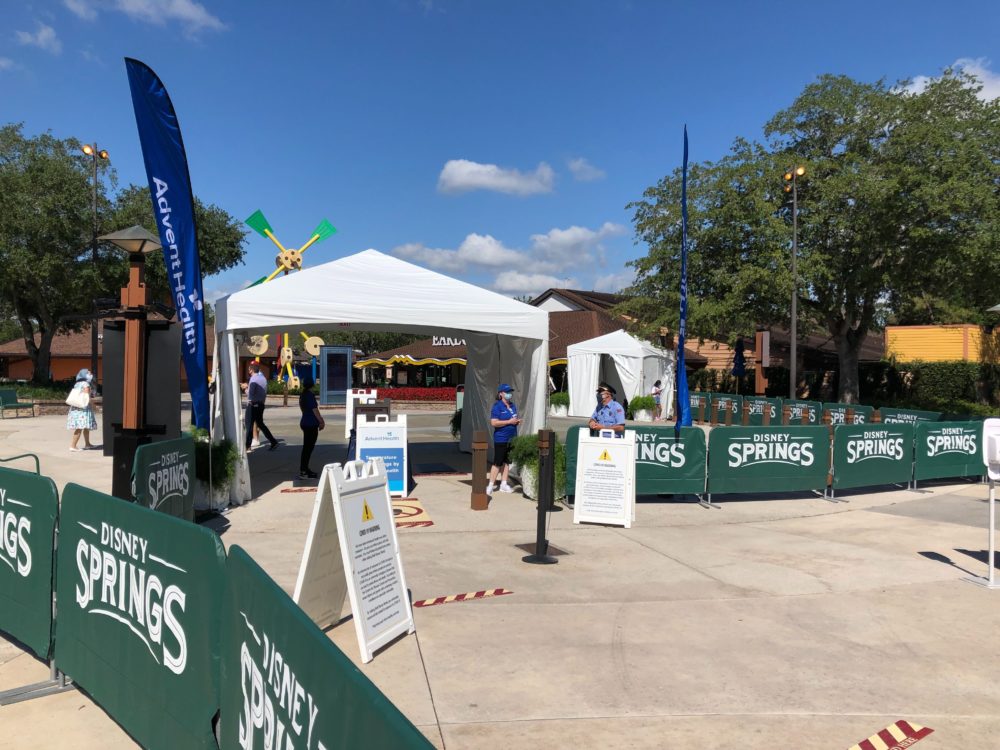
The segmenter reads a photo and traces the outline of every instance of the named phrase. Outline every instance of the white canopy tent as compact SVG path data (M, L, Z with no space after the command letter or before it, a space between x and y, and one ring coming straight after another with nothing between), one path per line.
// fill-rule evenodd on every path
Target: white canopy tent
M252 498L244 438L235 333L256 334L276 331L306 332L335 328L347 330L379 330L455 336L466 339L468 349L460 449L470 451L474 431L489 429L489 411L501 381L513 385L523 421L522 433L534 432L544 426L547 396L548 312L375 251L368 250L282 277L219 299L216 309L216 329L218 378L216 420L225 436L239 446L241 456L229 500L238 504Z
M655 380L661 380L663 391L661 402L664 406L664 415L669 416L673 401L674 379L674 354L634 338L622 329L596 338L574 344L567 347L570 406L568 415L576 417L590 417L596 405L596 390L599 382L606 381L629 401L640 395L649 395Z

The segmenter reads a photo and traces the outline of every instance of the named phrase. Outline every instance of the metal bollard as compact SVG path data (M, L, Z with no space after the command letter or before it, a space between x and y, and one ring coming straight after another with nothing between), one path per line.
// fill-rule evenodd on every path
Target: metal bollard
M558 562L556 558L548 555L548 542L545 536L546 517L554 495L554 479L555 453L554 436L551 430L543 429L538 432L539 464L537 515L535 553L522 557L522 561L533 564L554 564Z
M479 430L474 432L472 446L473 450L472 471L471 510L478 511L488 509L489 499L486 493L487 473L487 432Z

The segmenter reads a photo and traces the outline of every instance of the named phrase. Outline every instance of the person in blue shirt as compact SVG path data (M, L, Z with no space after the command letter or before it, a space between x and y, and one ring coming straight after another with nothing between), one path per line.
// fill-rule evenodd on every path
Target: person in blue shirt
M486 491L486 495L492 495L498 472L501 476L500 492L509 493L513 491L508 482L509 465L508 456L509 443L517 434L517 426L522 421L518 415L516 406L513 400L513 388L507 384L501 384L498 389L498 394L495 402L491 410L490 421L491 425L494 429L494 458Z
M315 395L312 390L314 382L311 378L307 377L302 380L301 386L302 390L299 399L299 406L302 413L300 424L303 434L303 444L300 459L300 470L299 477L303 479L317 478L317 474L309 468L309 464L312 453L318 438L318 431L325 428L325 421L320 412Z
M621 404L614 400L616 390L603 381L599 386L597 392L599 404L590 418L589 424L590 430L612 429L618 437L624 433L625 425L625 412Z

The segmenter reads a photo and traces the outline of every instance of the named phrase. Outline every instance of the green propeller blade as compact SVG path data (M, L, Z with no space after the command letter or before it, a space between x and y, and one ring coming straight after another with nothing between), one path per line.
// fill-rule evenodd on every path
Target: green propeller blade
M271 232L273 236L273 230L261 210L257 210L244 222L262 236L267 236L265 232Z
M321 240L331 236L337 232L336 228L332 226L328 220L323 219L314 231L313 235L319 235L319 240Z
M258 285L262 283L266 280L267 276L263 276L249 285L249 287L252 287Z

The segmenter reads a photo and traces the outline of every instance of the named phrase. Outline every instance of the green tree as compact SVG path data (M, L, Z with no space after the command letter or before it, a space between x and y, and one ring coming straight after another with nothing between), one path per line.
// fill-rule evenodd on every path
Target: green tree
M13 314L33 363L33 379L42 383L49 380L51 341L58 332L81 328L81 317L92 311L92 300L97 297L115 297L127 278L127 257L112 246L99 244L96 264L91 256L93 168L92 158L83 155L75 138L60 140L49 133L28 137L18 123L0 127L0 190L4 203L0 218L0 294ZM194 199L203 276L208 276L241 263L245 236L240 223L221 208ZM98 183L98 235L138 224L157 234L148 189L131 185L114 195L115 175L105 161L98 164L102 176ZM169 300L169 295L162 254L155 254L147 262L147 281L154 299Z
M689 325L692 336L734 336L759 324L789 326L791 202L782 188L782 174L794 165L804 165L807 174L799 184L799 331L826 331L837 345L840 367L840 398L851 403L858 395L858 351L868 334L889 318L909 322L920 309L936 320L958 315L976 320L975 311L996 303L990 281L1000 269L1000 104L977 99L978 82L962 74L948 71L918 94L880 82L869 84L838 76L824 76L804 90L788 109L776 114L765 127L766 145L737 139L729 155L715 163L695 164L689 172ZM633 204L637 237L649 244L649 255L634 262L638 279L622 309L648 329L677 325L680 239L680 174L678 170L644 193L644 199Z

